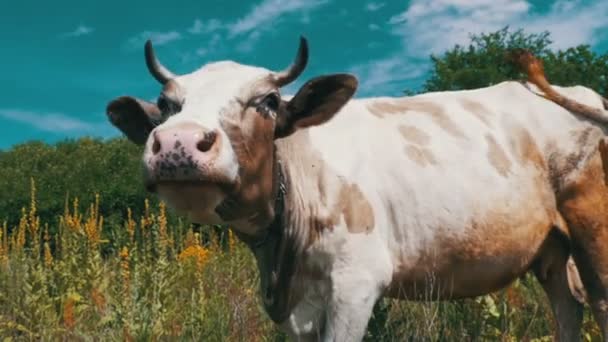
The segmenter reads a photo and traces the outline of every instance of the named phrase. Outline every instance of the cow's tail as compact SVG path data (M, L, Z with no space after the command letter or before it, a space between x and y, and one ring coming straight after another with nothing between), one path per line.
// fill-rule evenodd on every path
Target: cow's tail
M544 97L570 111L578 114L596 122L602 125L608 125L608 99L602 98L604 108L595 108L564 96L557 92L549 83L546 79L542 62L534 56L529 51L522 49L511 50L509 58L525 71L527 74L529 82L535 85L544 93Z

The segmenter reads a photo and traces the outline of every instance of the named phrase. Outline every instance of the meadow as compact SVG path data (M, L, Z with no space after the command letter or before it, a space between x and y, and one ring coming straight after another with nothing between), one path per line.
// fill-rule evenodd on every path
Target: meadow
M198 227L182 220L145 192L140 177L141 148L121 138L104 141L86 137L73 141L68 140L51 145L34 140L0 151L0 341L62 340L77 341L101 340L148 341L182 340L209 341L283 341L287 338L277 330L263 311L258 295L258 273L251 253L224 227ZM503 290L478 298L445 302L410 302L385 299L378 303L368 327L366 341L551 341L555 327L545 294L532 275L527 275ZM456 46L431 59L432 71L420 90L403 89L405 95L444 90L470 89L522 78L520 71L504 60L505 52L513 48L526 48L543 59L547 76L552 83L562 85L584 85L608 97L608 53L599 54L586 45L553 51L548 33L532 34L506 28L495 32L472 36L469 46ZM599 330L586 307L583 333L584 341L600 340Z
M30 205L22 209L18 223L14 228L4 223L0 232L0 341L58 340L82 341L89 340L157 341L162 340L233 341L284 341L287 337L276 329L263 311L258 296L258 275L251 252L228 231L204 227L199 230L186 223L168 224L167 210L162 202L152 208L146 200L142 216L135 217L126 209L126 220L118 226L107 229L99 209L101 199L97 194L93 203L83 204L76 199L66 199L64 211L55 222L42 222L37 214L36 185L32 178L30 188ZM385 299L378 303L368 327L367 341L486 341L551 341L554 325L545 295L533 276L528 275L501 291L478 298L446 302L410 302ZM599 331L587 308L585 312L584 341L599 340Z

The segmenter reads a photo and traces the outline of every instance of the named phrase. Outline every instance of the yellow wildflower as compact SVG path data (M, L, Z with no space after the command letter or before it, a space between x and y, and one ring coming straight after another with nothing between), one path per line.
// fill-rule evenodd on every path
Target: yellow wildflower
M36 188L34 179L31 176L30 181L30 197L31 195L30 202L30 209L27 222L32 243L33 246L38 246L39 240L38 236L40 221L39 217L37 216L36 197Z
M5 261L8 257L9 249L8 223L5 221L2 228L2 236L0 239L0 244L2 251L2 257L0 257L0 262L4 258Z
M126 228L129 235L130 241L131 242L133 242L135 231L135 226L136 224L132 217L132 212L130 208L127 208L127 223Z
M143 232L147 226L148 227L152 222L152 218L150 214L149 204L149 200L145 198L144 205L144 215L141 219L140 224L142 231Z
M121 275L123 283L123 288L125 295L129 292L130 287L129 283L130 279L129 253L129 251L127 247L123 247L119 255L121 259L120 267L121 271Z
M189 247L197 244L196 236L195 235L192 229L192 227L189 227L188 232L187 230L186 235L184 241L184 245L185 247Z
M165 203L161 201L159 205L158 223L159 231L159 240L161 248L165 248L168 244L167 223L166 210Z
M100 240L103 223L103 217L99 215L99 195L96 193L94 205L91 205L89 215L85 223L84 228L88 240L92 247L96 247Z
M4 254L8 251L5 251L4 234L6 230L7 221L6 223L6 220L3 224L3 228L1 229L0 230L0 260L1 262L4 257Z
M230 252L234 251L236 243L236 238L235 240L234 234L231 228L228 228L228 240L229 250Z
M51 252L49 243L50 239L50 237L48 231L48 224L45 224L44 239L44 262L45 266L49 267L52 265L53 261L53 257Z
M193 261L199 271L201 271L209 259L210 255L209 251L203 247L199 245L191 245L186 248L178 255L178 259L181 262L188 262Z
M95 287L93 287L91 291L91 297L92 301L99 312L103 312L105 309L106 301L104 296L102 292L101 292Z
M22 213L17 230L15 234L13 234L13 239L12 243L13 245L13 249L18 252L22 250L25 245L27 225L27 217L26 213L25 208L22 208Z
M48 242L45 242L44 245L44 263L46 267L48 267L52 266L53 261L53 257L51 252L50 247Z
M63 321L65 326L68 330L72 330L73 329L75 325L74 308L75 300L73 296L68 296L64 304L63 313Z
M73 204L73 211L71 214L68 209L66 205L66 210L62 219L62 222L69 230L79 232L82 227L81 221L82 217L79 212L78 208L79 206L79 202L78 198L75 198Z

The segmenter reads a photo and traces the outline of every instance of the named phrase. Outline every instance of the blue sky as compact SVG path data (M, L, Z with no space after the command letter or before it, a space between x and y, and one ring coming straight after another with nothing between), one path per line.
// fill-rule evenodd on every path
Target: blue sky
M143 57L143 44L148 37L154 41L160 59L175 72L186 73L210 61L229 59L242 63L259 65L272 69L282 68L291 62L301 33L309 39L310 61L305 73L286 90L293 92L308 78L324 73L353 72L359 77L360 87L356 96L399 95L404 88L418 88L429 74L429 54L438 54L458 43L467 43L469 33L494 31L508 25L531 32L550 31L555 48L563 48L583 43L591 44L594 50L604 54L608 48L608 0L543 1L519 0L295 0L114 1L110 0L93 2L60 0L54 1L23 0L7 3L0 14L1 63L0 82L0 150L31 139L53 142L60 139L85 135L112 137L120 134L105 120L105 104L114 97L126 94L152 99L158 94L159 87L146 70Z

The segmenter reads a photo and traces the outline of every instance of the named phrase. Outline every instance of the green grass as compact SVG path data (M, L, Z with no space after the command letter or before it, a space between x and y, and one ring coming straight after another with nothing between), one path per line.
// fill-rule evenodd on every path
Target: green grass
M0 231L0 340L123 340L282 341L286 337L277 330L262 310L258 294L258 272L250 252L228 232L211 229L196 234L190 226L180 224L168 225L164 207L146 209L146 213L135 220L130 217L120 226L105 227L95 202L82 211L77 201L69 205L56 222L40 222L36 212L35 189L32 182L32 201L30 207L17 214L21 217L19 225L10 229L5 225ZM532 276L528 276L502 291L479 298L446 302L410 302L385 299L377 304L368 328L367 341L551 341L554 325L544 293ZM599 340L599 332L586 309L584 335L586 340ZM51 228L59 233L53 236L46 234Z

